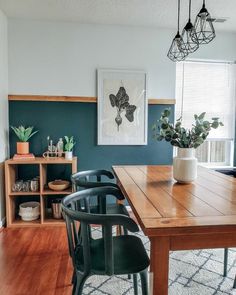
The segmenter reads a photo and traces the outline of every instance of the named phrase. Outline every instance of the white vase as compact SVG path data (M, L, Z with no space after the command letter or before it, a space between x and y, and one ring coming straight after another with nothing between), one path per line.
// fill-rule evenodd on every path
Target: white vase
M178 148L177 151L177 155L173 160L173 175L174 179L181 183L189 183L193 181L197 178L197 160L195 157L195 150L192 148Z
M71 151L66 151L65 154L65 159L68 160L72 160L73 158L73 152Z

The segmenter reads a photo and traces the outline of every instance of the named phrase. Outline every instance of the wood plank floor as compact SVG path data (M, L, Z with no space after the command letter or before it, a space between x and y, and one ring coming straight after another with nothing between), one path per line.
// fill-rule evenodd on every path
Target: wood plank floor
M0 232L0 295L70 295L72 289L70 284L72 273L72 268L70 259L68 253L66 231L64 227L46 227L42 228L33 228L5 229Z

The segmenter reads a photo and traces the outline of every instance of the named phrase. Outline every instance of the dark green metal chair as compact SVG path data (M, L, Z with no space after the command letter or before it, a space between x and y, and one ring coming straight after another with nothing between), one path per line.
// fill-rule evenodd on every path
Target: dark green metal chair
M84 189L107 186L114 187L120 190L120 189L116 183L110 182L106 180L110 180L114 179L114 175L109 171L105 170L87 170L89 171L84 171L78 172L72 175L71 178L73 189L74 191L78 191ZM112 214L123 214L129 216L129 214L125 206L122 204L114 203L116 204L107 204L107 213ZM99 210L99 195L97 201L95 201L97 205L95 205L92 209L94 213ZM120 200L124 200L125 199L122 193L120 191L120 196L116 199Z
M137 295L137 273L141 277L142 295L148 295L147 270L149 263L149 259L141 240L137 237L133 235L128 235L112 236L112 230L113 226L122 226L126 228L131 232L136 232L140 230L137 225L128 215L108 214L106 206L106 198L111 195L118 199L121 193L120 190L114 187L98 187L77 192L65 197L62 201L62 210L66 223L68 239L69 249L73 265L76 278L73 290L73 295L81 295L85 281L89 276L96 275L109 275L107 276L118 275L133 274L134 282L134 294ZM98 195L100 196L102 208L103 211L99 213L91 213L90 208L90 200ZM93 234L90 227L95 224L102 226L102 237L97 239L93 238ZM77 229L79 223L79 232Z

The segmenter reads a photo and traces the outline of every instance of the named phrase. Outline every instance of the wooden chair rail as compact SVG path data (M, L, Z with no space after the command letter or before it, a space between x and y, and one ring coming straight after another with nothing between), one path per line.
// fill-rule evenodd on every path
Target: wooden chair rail
M8 100L11 101L38 101L59 102L73 102L92 103L97 103L97 97L77 96L59 96L39 95L17 95L9 94L8 96ZM172 99L160 98L161 99L153 98L149 98L148 100L148 104L151 105L171 105L176 103L176 99Z

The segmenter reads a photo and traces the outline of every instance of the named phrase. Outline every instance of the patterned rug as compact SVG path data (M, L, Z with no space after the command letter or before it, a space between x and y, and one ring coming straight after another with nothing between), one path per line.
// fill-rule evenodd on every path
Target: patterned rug
M183 251L175 251L170 254L169 279L169 295L236 295L236 290L232 289L234 277L236 273L236 249L229 249L228 274L227 278L222 277L223 269L223 249L209 249L207 250ZM86 282L83 293L85 295L91 294L94 295L133 295L132 280L128 280L127 276L116 276L112 277L100 276L91 276ZM150 253L150 244L148 238L146 238L141 231L137 234L142 240L149 255ZM102 234L99 228L95 228L93 232L94 236L98 237ZM140 289L138 294L142 294Z

